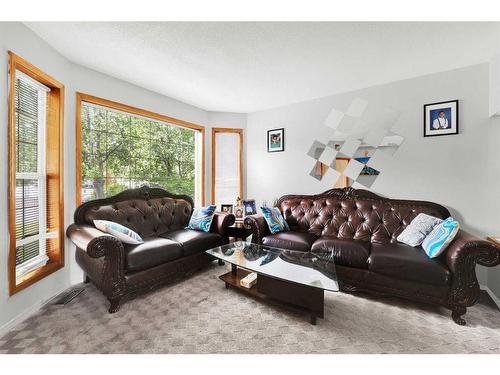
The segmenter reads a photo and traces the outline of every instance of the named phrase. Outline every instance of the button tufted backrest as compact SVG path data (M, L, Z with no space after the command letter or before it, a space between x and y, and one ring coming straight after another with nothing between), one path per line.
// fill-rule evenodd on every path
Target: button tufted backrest
M161 189L151 189L146 186L139 189L127 190L113 197L87 202L80 206L75 213L75 223L93 225L93 220L107 220L119 223L135 231L142 237L155 237L161 234L186 227L192 214L193 204L190 197L171 194Z
M431 202L387 199L365 190L358 190L350 188L343 189L333 189L318 195L308 196L287 195L280 198L277 204L287 221L291 230L312 233L318 236L328 235L343 239L351 239L382 243L392 243L397 242L397 237L402 231L419 213L423 213L440 218L450 217L448 210L444 207Z

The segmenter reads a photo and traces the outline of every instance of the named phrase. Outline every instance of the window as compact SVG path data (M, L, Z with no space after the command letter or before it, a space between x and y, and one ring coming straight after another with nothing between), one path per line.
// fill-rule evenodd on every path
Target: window
M63 231L62 170L62 107L64 86L15 54L9 53L9 196L10 247L9 258L9 276L10 294L13 294L63 266Z
M139 187L145 185L162 188L172 193L190 195L197 205L203 204L203 148L204 128L197 125L84 94L77 94L77 107L79 111L77 122L77 167L78 179L77 184L80 195L77 199L79 203L114 195L126 189Z

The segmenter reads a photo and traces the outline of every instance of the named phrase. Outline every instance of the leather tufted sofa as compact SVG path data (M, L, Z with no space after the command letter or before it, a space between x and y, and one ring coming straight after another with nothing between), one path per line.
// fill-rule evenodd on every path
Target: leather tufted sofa
M111 303L109 313L117 312L124 297L129 297L176 279L202 267L215 259L204 251L221 245L227 242L226 229L235 222L235 218L233 214L216 213L209 232L204 232L186 229L193 210L193 200L188 196L171 194L164 190L145 186L138 189L130 189L112 197L87 202L77 208L74 215L74 223L67 228L67 235L76 246L76 260L86 275L86 282L91 281L101 290ZM144 243L139 245L124 244L116 238L95 228L93 224L94 219L107 220L119 223L135 231L144 239Z
M245 217L245 224L252 228L252 242L291 250L310 251L325 257L333 257L341 290L346 292L367 291L382 293L443 306L452 310L452 318L457 324L464 325L466 321L460 317L466 313L466 307L473 305L479 298L480 291L474 265L493 266L500 264L500 248L461 230L449 247L439 258L429 259L421 247L414 248L398 242L397 237L418 213L423 213L444 219L451 215L445 207L431 202L387 199L368 191L345 188L330 190L318 195L285 195L276 202L292 231L271 234L262 214Z

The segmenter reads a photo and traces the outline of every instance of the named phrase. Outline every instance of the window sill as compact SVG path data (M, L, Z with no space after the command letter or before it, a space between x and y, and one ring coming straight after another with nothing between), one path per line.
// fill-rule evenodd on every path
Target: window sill
M17 280L15 286L11 286L9 292L10 297L33 284L51 274L62 268L65 265L61 262L50 262L46 264L46 265L30 272Z

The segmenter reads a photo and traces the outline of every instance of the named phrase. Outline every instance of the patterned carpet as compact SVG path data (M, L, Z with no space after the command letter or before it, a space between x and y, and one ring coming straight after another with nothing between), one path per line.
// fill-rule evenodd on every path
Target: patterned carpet
M500 354L500 312L496 308L481 303L469 309L466 318L468 325L464 327L454 324L446 310L435 307L420 305L397 299L335 293L325 295L325 319L318 319L318 325L312 327L304 314L275 305L255 300L235 290L227 290L217 276L226 270L214 264L204 271L178 283L164 287L124 304L117 314L107 314L108 303L92 285L87 285L85 291L67 305L48 305L0 339L0 353L495 353Z

